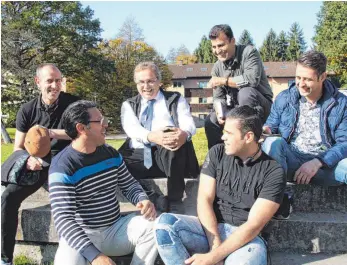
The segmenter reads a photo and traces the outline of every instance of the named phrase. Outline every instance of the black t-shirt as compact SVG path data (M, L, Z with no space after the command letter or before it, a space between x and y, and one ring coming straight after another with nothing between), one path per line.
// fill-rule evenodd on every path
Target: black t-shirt
M16 121L16 130L25 133L33 126L37 124L44 126L50 129L63 129L61 123L62 114L69 105L79 99L78 97L67 93L61 92L59 96L57 101L51 105L47 106L42 101L42 96L37 97L30 101L22 105L20 109L17 114ZM60 151L72 141L63 140L59 140L53 139L51 142L51 148L53 155Z
M214 209L218 223L227 223L238 226L247 221L249 212L257 198L263 198L277 203L281 203L286 185L286 180L284 172L281 166L274 160L263 152L260 157L244 165L242 160L235 156L225 154L224 144L219 144L212 147L209 152L202 167L201 173L207 175L216 179L216 197L214 201Z

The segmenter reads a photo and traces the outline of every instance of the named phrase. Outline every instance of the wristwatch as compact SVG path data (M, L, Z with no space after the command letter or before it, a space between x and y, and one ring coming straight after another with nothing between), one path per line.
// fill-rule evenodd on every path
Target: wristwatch
M186 142L190 142L192 140L192 136L191 133L186 131L187 135Z

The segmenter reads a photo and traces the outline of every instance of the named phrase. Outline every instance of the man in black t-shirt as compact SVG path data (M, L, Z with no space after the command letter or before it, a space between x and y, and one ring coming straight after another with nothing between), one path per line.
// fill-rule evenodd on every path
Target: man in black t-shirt
M38 124L48 128L51 139L51 152L53 156L70 143L69 138L62 128L60 123L63 112L71 103L76 101L80 98L61 91L62 85L62 76L60 70L53 64L43 64L38 67L36 71L35 82L41 92L39 96L28 102L22 105L17 114L16 123L16 131L15 136L14 151L21 150L25 150L24 145L25 137L29 129L34 125ZM1 258L2 264L12 264L15 241L15 237L18 224L18 210L23 200L35 192L46 182L48 175L48 167L45 167L37 158L30 156L27 161L27 169L33 171L40 170L40 178L36 183L30 186L21 186L13 184L8 184L1 197ZM50 155L43 160L50 160Z
M277 211L283 198L286 182L284 171L277 162L261 151L258 142L262 132L262 120L259 111L248 106L242 106L232 109L227 115L223 137L224 144L219 144L212 147L206 158L201 171L197 204L198 217L169 214L161 214L155 229L159 253L166 265L175 264L202 264L206 265L219 264L239 264L262 265L267 264L267 252L266 245L259 234Z

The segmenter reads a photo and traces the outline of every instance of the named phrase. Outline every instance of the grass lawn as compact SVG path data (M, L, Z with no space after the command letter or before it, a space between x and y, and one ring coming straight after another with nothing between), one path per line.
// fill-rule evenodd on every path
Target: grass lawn
M194 135L192 139L199 164L200 165L202 165L208 150L207 145L207 140L205 135L204 128L198 128L197 131L196 135ZM10 156L13 151L13 144L3 144L2 142L1 147L1 164ZM123 144L124 140L107 140L106 142L110 145L117 149ZM15 128L7 128L7 130L9 134L11 139L14 139L15 132Z

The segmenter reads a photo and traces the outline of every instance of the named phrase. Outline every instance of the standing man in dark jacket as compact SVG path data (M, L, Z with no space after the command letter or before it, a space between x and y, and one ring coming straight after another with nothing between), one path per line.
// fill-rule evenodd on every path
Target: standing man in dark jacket
M289 181L295 181L299 184L306 184L311 183L328 186L337 185L347 182L347 97L338 91L338 90L327 78L326 68L327 60L323 53L315 51L308 51L298 59L296 71L296 83L278 95L272 107L270 115L267 120L263 129L266 134L280 134L282 137L268 137L263 144L263 150L281 164L287 175Z
M119 150L124 159L126 165L130 172L136 179L153 178L168 178L168 198L155 193L150 187L143 186L147 194L150 198L156 204L156 208L160 211L168 211L168 199L171 204L171 208L179 205L183 196L185 186L184 177L197 177L199 169L197 159L191 139L196 132L196 128L193 119L191 115L189 106L184 98L178 92L167 92L160 89L161 83L161 75L158 67L152 62L144 62L139 64L135 67L134 74L134 80L137 85L138 95L123 102L121 110L121 119L123 128L129 138Z
M51 144L51 152L53 156L70 143L69 138L62 128L60 123L62 115L64 111L70 103L77 101L78 97L62 92L61 93L62 83L62 76L60 70L53 64L43 64L38 67L36 71L35 82L41 93L38 97L22 105L17 114L16 123L16 130L14 147L14 151L25 149L24 145L25 137L30 128L37 124L47 127L49 130L49 134L52 139ZM43 167L36 158L31 156L28 160L26 165L27 169L32 171L41 170L40 178L36 183L30 186L22 186L14 184L8 184L1 197L1 264L12 264L15 241L15 237L18 224L18 211L23 200L35 192L47 181L48 175L48 167Z
M238 105L261 106L264 111L264 122L270 112L272 101L273 93L266 76L259 52L251 45L236 45L234 37L230 25L215 25L210 31L209 36L211 41L213 53L217 56L218 60L214 65L211 73L212 77L207 86L214 88L214 109L216 110L206 117L205 124L205 130L208 142L209 149L215 144L224 142L221 139L225 121L225 117L226 111L231 109Z

